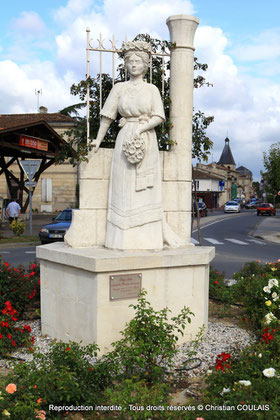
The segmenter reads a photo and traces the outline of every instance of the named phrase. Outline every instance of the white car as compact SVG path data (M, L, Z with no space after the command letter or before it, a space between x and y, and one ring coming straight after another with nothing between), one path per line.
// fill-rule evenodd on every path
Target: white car
M230 212L234 212L239 213L240 211L240 204L234 201L229 201L225 204L224 211L225 213Z

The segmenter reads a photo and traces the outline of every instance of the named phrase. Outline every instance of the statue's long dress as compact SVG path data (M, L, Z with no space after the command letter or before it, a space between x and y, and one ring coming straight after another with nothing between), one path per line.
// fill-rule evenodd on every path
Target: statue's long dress
M163 222L162 185L160 159L155 129L143 133L146 145L145 158L137 165L129 163L122 149L125 141L132 138L136 129L140 123L154 116L160 116L164 122L165 117L162 102L159 91L154 85L143 82L134 85L130 81L116 84L111 91L100 114L114 120L119 112L122 117L123 126L120 130L116 140L111 169L108 203L107 224L107 229L105 246L112 249L127 250L131 249L144 250L158 250L163 248Z

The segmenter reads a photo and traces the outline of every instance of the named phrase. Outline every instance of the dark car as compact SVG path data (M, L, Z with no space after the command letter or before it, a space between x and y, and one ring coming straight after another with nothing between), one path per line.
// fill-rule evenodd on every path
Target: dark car
M262 215L266 214L270 216L272 215L276 216L276 209L272 204L268 203L262 203L257 206L257 213L258 217L260 214Z
M244 203L242 199L238 198L235 198L233 201L238 203L240 206L240 208L244 207Z
M53 222L42 227L40 230L39 236L42 244L58 241L64 241L64 236L66 232L69 228L72 220L72 209L64 209L58 216L53 219Z
M205 216L205 218L208 214L208 210L206 204L203 202L198 202L198 204L200 216L201 217ZM197 218L197 211L196 204L195 202L193 204L194 214Z
M249 202L250 203L245 204L245 208L249 209L253 209L258 207L260 203L260 201L256 199L254 199Z

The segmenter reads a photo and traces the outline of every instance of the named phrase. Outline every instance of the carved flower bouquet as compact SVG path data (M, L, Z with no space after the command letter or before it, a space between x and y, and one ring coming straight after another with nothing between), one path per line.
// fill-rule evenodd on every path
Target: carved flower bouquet
M140 162L144 158L145 152L145 142L143 138L139 136L134 136L133 138L126 141L123 145L123 150L126 157L128 161L132 164L136 164Z

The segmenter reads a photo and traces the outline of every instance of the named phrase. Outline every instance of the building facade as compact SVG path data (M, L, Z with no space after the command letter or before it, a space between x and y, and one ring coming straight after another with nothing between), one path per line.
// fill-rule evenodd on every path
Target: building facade
M230 142L228 136L225 140L225 144L219 160L217 163L205 164L198 163L194 171L194 176L197 181L199 181L197 191L200 196L205 197L205 203L210 208L214 208L223 207L227 201L239 198L244 201L248 201L252 195L253 191L252 183L253 181L252 172L243 166L241 166L236 169L235 161L229 144ZM214 178L219 183L218 190L214 191L212 185L218 185L214 183ZM206 177L208 184L206 185L204 180ZM205 190L207 186L207 192Z

